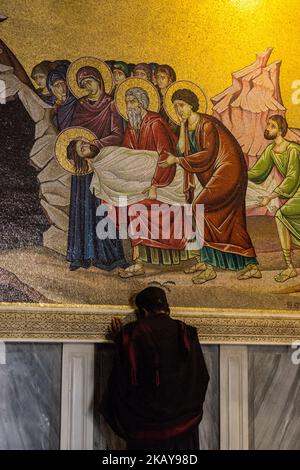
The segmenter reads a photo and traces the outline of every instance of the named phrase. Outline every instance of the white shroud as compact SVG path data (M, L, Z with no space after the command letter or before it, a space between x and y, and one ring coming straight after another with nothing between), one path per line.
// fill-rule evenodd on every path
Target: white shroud
M246 196L246 208L252 208L259 207L261 199L270 195L273 191L278 185L274 177L269 177L265 184L259 185L252 182L248 180L248 186ZM266 206L270 213L274 214L280 206L279 197L271 200L267 206Z
M50 113L51 107L42 101L34 91L20 81L15 75L12 67L0 64L0 107L5 104L7 98L18 95L24 106L35 123L35 142L30 154L31 162L38 171L37 179L40 184L40 202L52 226L44 234L44 245L62 254L66 254L68 225L68 217L70 198L71 174L61 167L54 157L54 149L57 133L50 119ZM92 164L94 168L94 175L92 180L91 189L100 198L114 205L119 205L119 197L127 197L129 204L135 203L147 198L143 191L151 185L151 181L154 174L158 158L158 153L151 151L143 151L117 147L105 147L95 158ZM176 175L173 181L168 187L158 188L158 200L164 203L173 204L185 204L183 189L183 169L177 164ZM259 185L249 182L246 200L246 207L258 207L261 198L271 193L278 183L271 174L265 184ZM274 199L267 208L272 212L280 206L279 199ZM201 186L195 174L195 196L201 191Z
M143 194L144 190L150 187L151 183L156 167L158 159L158 153L154 151L136 150L120 147L110 146L102 149L92 162L94 172L90 188L92 192L94 191L97 197L115 206L133 204L147 198L147 194ZM161 203L185 205L185 196L183 190L184 178L183 180L184 170L177 164L176 174L171 184L162 188L157 188L157 198ZM195 178L196 187L195 194L199 193L201 186L196 176ZM125 198L128 198L125 204Z
M156 167L158 159L158 153L154 151L134 150L122 147L111 146L101 149L99 153L93 160L91 164L94 172L91 184L90 189L99 198L115 206L133 204L147 198L147 194L143 194L144 190L150 187L151 183ZM184 170L177 164L175 177L170 185L162 188L157 188L157 198L161 203L185 205L185 197L183 191L183 181ZM268 196L276 186L276 181L270 178L267 187L262 185L258 185L249 181L246 197L246 208L258 207L261 198ZM280 206L278 198L270 202L268 208L272 213ZM196 183L195 195L198 195L202 188L195 174L195 185Z

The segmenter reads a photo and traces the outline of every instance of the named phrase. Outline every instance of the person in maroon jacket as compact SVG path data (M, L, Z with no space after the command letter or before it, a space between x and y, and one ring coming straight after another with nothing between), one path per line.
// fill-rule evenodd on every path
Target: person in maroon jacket
M114 365L99 410L114 432L126 441L128 449L194 450L199 449L199 437L198 430L203 414L203 406L209 380L207 369L197 334L197 330L181 321L172 319L165 291L157 287L148 287L140 292L135 298L137 320L122 327L121 321L115 317L112 322L112 331L115 336L116 351Z

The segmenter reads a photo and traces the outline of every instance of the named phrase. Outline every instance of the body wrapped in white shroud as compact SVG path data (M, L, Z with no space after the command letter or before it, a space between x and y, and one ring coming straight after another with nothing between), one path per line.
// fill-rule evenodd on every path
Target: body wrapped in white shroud
M126 196L128 205L147 199L147 194L143 194L143 191L150 187L159 156L156 151L136 150L121 147L109 146L100 150L99 154L95 157L91 163L94 172L90 188L95 194L95 196L115 206L126 205L124 199ZM183 192L183 181L184 170L177 164L176 174L171 184L165 187L157 188L157 200L163 203L185 205L185 196ZM196 194L201 190L200 182L195 178L196 186Z
M91 165L94 171L90 188L95 194L95 196L115 206L134 204L147 198L147 194L143 194L144 190L150 187L159 156L156 151L136 150L114 146L110 146L101 149L98 155L92 160ZM157 200L163 203L185 205L185 196L183 192L184 170L177 164L176 173L174 179L170 185L162 188L157 188ZM260 199L270 194L276 185L271 178L267 188L253 183L249 181L246 199L246 207L259 207ZM268 204L268 208L271 212L277 209L280 205L277 199ZM195 174L195 196L202 190L202 188Z

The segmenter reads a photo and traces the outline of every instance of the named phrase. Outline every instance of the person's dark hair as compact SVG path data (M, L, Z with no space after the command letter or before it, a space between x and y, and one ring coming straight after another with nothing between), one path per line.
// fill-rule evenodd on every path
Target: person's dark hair
M38 74L42 74L46 76L46 78L49 72L52 68L52 62L48 60L45 60L35 65L32 70L31 74L31 78L34 80L36 75Z
M173 104L175 100L180 100L185 102L191 106L194 112L198 111L199 107L199 102L198 98L195 93L188 89L178 89L173 93L172 98L172 100Z
M137 294L135 298L135 304L137 308L137 316L142 319L145 315L145 310L151 315L155 315L161 313L169 314L170 310L168 302L165 291L161 288L157 287L147 287Z
M288 128L288 124L286 118L280 115L274 115L269 118L271 120L272 120L277 123L278 127L281 132L282 137L285 137L286 133L287 135Z
M63 60L56 60L52 62L51 66L51 70L55 70L61 72L65 74L67 74L68 69L71 63L70 61L66 59L61 59Z
M112 71L117 70L121 70L124 74L126 78L130 77L130 70L128 64L122 61L116 61L112 67Z
M105 62L109 67L112 71L115 63L115 60L105 60Z
M130 75L131 77L133 74L134 69L136 65L137 64L130 63L128 63L128 64Z
M75 168L75 170L78 175L85 174L88 172L89 168L88 161L78 155L76 147L77 141L78 140L72 140L69 144L67 148L67 157L68 159L73 161ZM95 157L95 155L99 152L98 151L97 147L92 145L92 150L95 149L93 153Z
M159 66L159 64L157 63L152 62L150 63L149 64L153 72L155 72L155 71Z
M167 74L172 82L175 82L176 80L176 74L174 69L170 66L166 64L162 64L157 67L155 71L155 75L157 75L159 72Z
M146 74L149 81L151 81L152 77L152 70L150 65L146 63L139 63L134 67L133 74L137 71L139 70L143 70Z

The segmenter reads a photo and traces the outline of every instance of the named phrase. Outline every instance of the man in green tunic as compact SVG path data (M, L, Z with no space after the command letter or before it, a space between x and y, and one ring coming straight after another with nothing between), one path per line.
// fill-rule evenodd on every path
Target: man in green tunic
M275 218L286 267L287 268L274 277L277 282L284 282L298 275L293 263L291 253L292 244L300 245L300 145L289 141L284 138L288 129L288 125L286 119L279 115L274 115L268 120L264 135L266 139L273 141L265 150L254 166L249 170L248 175L250 181L258 184L264 182L271 172L272 168L275 166L282 176L284 180L273 191L269 196L262 198L261 202L261 206L267 206L272 199L279 198L287 200L284 204L276 213Z

